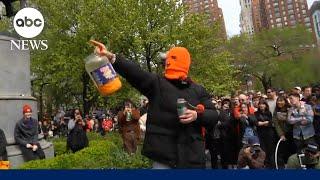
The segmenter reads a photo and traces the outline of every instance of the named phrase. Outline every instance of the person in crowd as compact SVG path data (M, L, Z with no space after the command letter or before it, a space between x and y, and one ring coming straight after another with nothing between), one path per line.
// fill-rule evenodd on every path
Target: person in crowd
M70 132L74 127L76 123L76 118L77 116L81 116L81 113L79 109L75 109L72 114L71 118L68 122L68 132Z
M257 136L256 126L255 125L257 120L256 119L255 115L250 113L248 105L244 103L240 105L241 109L240 116L240 124L241 134L240 138L241 138L242 145L248 143L248 139L253 136Z
M313 123L314 113L312 108L310 105L303 103L305 102L300 101L300 95L296 93L291 93L289 96L290 101L292 106L289 110L288 113L288 122L293 125L293 133L294 141L297 147L297 151L299 152L309 143L314 142L314 138L313 137L315 134Z
M318 85L314 87L313 90L314 93L317 98L320 98L320 85Z
M141 114L141 116L145 114L146 112L147 114L148 105L149 101L148 100L144 95L141 99L141 106L139 110Z
M266 154L266 159L265 164L267 168L273 168L274 166L274 153L276 145L276 131L275 131L272 119L272 115L269 109L268 103L263 100L259 102L259 107L257 112L255 112L255 116L257 120L256 123L257 131L259 139L261 143L262 148Z
M255 95L257 97L261 98L262 96L262 95L261 91L257 91Z
M91 120L93 119L90 117L89 117L88 113L85 117L85 124L86 122L85 131L87 132L91 132L93 129L93 125Z
M98 133L99 133L101 128L100 129L99 123L97 120L94 124L93 132Z
M125 100L124 105L124 109L118 113L118 118L120 129L120 133L122 137L125 151L130 154L134 154L136 152L138 143L140 138L140 129L139 125L140 113L138 109L136 109L132 101L130 100Z
M244 145L239 154L238 163L238 168L247 169L263 169L265 168L264 163L266 156L265 152L261 149L259 141L259 139L257 136L253 136L248 139L248 144Z
M257 111L259 107L260 97L261 96L254 96L252 100L254 102L252 103L256 113L256 111Z
M222 104L222 108L220 112L220 117L216 127L207 133L207 142L211 157L211 167L214 169L218 168L218 155L220 155L221 159L221 165L223 169L228 169L226 168L232 169L234 164L235 165L236 165L236 161L232 161L231 157L234 149L233 146L234 146L232 136L232 113L230 109L231 103L232 102L228 99L224 99L221 104Z
M103 121L102 119L102 127L104 132L107 133L112 131L113 129L113 121L111 117L108 115L107 117L104 113L102 116Z
M320 145L320 97L313 96L313 105L314 117L313 124L315 131L315 140L318 145Z
M59 136L62 137L66 137L68 132L68 127L67 126L65 117L61 117L60 123L59 128L60 126L59 131Z
M269 110L273 116L273 114L276 106L277 95L277 91L273 88L268 88L267 91L267 101L269 108Z
M44 159L45 155L38 141L38 122L36 119L32 118L32 110L30 105L24 105L23 108L23 118L17 122L14 131L14 137L17 144L19 145L23 155L26 161L28 161L38 159Z
M294 154L289 157L287 168L290 169L320 169L320 156L319 145L315 143L310 143L303 149L302 153L300 153Z
M45 139L47 139L49 135L49 131L50 127L47 120L44 120L42 124L42 128L41 126L42 132L43 134Z
M106 50L104 45L94 41L90 41L96 46L96 52L102 56L106 56L113 65L114 69L130 83L135 88L149 99L146 134L142 151L142 154L154 161L153 168L205 168L205 148L202 135L202 127L208 128L216 124L218 117L218 113L213 106L209 95L203 87L193 82L188 76L189 69L191 62L191 57L188 50L183 47L172 47L166 54L164 61L164 77L144 71L136 64L132 61L127 61L120 55L116 55ZM177 99L184 98L188 104L193 105L188 107L182 114L178 116L177 107Z
M282 141L279 147L277 158L278 167L283 169L285 166L289 157L296 152L296 147L293 141L293 126L291 125L287 122L288 118L288 110L290 106L286 98L282 96L279 96L277 100L276 105L275 111L273 117L273 121L278 136Z
M310 105L311 102L310 102L312 95L312 87L310 86L306 86L302 88L302 97L301 101L305 102L305 103Z
M0 129L0 161L6 161L8 160L7 149L6 151L7 142L5 134L1 128Z
M248 114L250 115L254 115L255 110L253 106L252 107L248 100L248 97L244 94L240 94L239 97L239 101L241 105L243 104L247 105L248 109ZM241 114L242 110L240 106L236 107L234 107L234 115L236 119L240 119Z
M301 101L303 94L302 96L302 92L301 94L302 90L301 87L297 86L292 89L292 93L294 93L299 94L300 98Z
M83 149L84 148L89 146L89 142L85 131L83 127L83 121L81 115L79 115L79 114L75 116L75 125L72 129L68 135L67 140L67 150L72 149L70 150L74 153Z
M143 141L145 137L146 128L147 114L148 113L146 113L142 115L139 120L140 134L140 139Z
M254 118L255 119L254 115L254 111L255 111L254 107L249 104L248 101L247 96L243 94L240 94L238 97L239 101L239 105L234 106L233 108L234 126L236 133L236 143L235 143L237 150L235 155L236 159L244 141L246 141L244 137L244 135L245 129L250 130L252 124L250 124L252 119ZM246 107L246 108L244 107L245 105Z

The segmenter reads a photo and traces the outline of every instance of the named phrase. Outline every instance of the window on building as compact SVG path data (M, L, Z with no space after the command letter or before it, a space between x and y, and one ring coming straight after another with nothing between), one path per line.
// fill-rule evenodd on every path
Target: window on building
M284 21L288 20L287 19L286 15L284 18Z
M290 17L290 20L295 20L295 16L294 15L290 15L289 19Z
M291 4L289 5L288 6L288 10L289 10L293 9L293 5Z
M274 25L272 25L272 28L274 28Z
M282 27L282 25L283 24L279 23L278 22L277 27Z
M306 14L306 10L302 10L302 13L305 14Z
M310 22L310 19L311 18L307 17L303 20L306 22Z
M277 13L275 13L275 17L278 18L281 16L279 12Z
M276 23L280 23L282 21L281 18L277 18L276 21Z
M290 15L294 14L294 11L293 10L289 10L288 13Z
M294 20L292 21L290 21L291 26L292 25L296 25L296 21Z
M288 22L285 22L286 27L288 24Z
M276 8L274 9L275 13L279 12L279 8Z

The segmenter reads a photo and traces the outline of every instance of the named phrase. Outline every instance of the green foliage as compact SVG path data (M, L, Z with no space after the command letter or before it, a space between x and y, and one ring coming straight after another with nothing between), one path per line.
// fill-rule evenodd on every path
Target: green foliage
M260 81L265 89L268 87L273 85L272 83L277 74L280 70L279 65L280 60L285 60L300 59L305 53L300 46L309 45L312 43L312 35L306 28L301 26L298 26L294 28L276 28L257 33L254 36L242 35L234 37L229 41L227 45L227 49L231 52L234 58L233 63L238 67L241 72L242 77L247 74L251 75L259 81Z
M120 135L117 133L111 133L103 137L98 134L94 133L88 133L89 143L89 147L82 150L73 154L72 153L58 152L56 157L51 159L31 161L22 165L21 169L108 169L137 168L150 168L150 161L146 157L142 156L139 148L135 155L130 155L124 152L122 148L122 141ZM65 138L61 138L54 141L55 151L57 144L59 147L61 143L65 143Z
M197 15L190 15L185 18L185 24L183 24L182 32L180 36L182 46L187 47L190 51L192 56L191 77L195 79L198 83L203 85L208 91L216 95L224 95L229 94L231 89L236 89L239 85L238 81L234 77L238 71L231 65L231 60L232 56L228 51L221 48L225 41L224 37L222 35L220 24L219 22L214 24L209 23L205 15L199 14Z
M277 87L285 89L291 89L292 87L299 86L304 86L317 83L320 82L320 73L319 69L320 65L320 60L319 62L320 56L318 52L318 54L313 52L309 53L306 53L298 59L294 60L280 61L279 64L279 70L276 74L274 80L274 86ZM282 80L285 78L285 81Z
M93 0L87 1L83 0L77 1L53 0L32 0L31 3L35 5L43 14L46 22L44 30L38 38L48 40L49 49L45 51L32 51L31 69L37 76L33 89L37 97L41 92L41 84L49 83L44 92L47 97L51 97L52 103L56 106L63 104L74 106L83 104L83 108L87 110L93 106L114 106L127 97L135 99L140 95L122 79L123 88L115 94L106 98L100 96L84 69L83 59L93 51L93 47L87 43L91 38L105 43L111 51L123 54L129 59L138 63L145 70L161 74L162 70L158 53L166 51L173 45L181 45L187 47L192 53L194 64L192 75L199 83L203 83L212 92L222 94L237 86L237 82L232 79L236 71L230 64L230 55L227 51L220 52L219 48L224 42L220 32L220 23L209 23L204 15L187 14L186 9L179 0L164 1L160 0L139 1L135 0ZM200 72L211 72L205 74Z

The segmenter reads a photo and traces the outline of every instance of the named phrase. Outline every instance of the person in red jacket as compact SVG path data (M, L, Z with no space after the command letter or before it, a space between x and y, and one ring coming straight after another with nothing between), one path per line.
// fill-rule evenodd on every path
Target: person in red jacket
M113 122L111 118L109 117L106 118L104 114L103 116L102 125L102 127L105 132L109 132L112 131L113 126Z

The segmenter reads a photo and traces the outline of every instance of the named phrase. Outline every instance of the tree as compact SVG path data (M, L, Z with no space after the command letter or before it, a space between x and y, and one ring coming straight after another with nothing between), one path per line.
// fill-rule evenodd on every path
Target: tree
M166 1L162 0L93 0L87 1L83 0L75 1L53 0L33 0L29 3L38 8L44 16L45 22L45 28L41 35L36 38L48 40L49 49L45 51L31 51L32 70L38 78L34 83L34 89L39 93L41 84L47 83L45 94L51 96L56 107L64 103L64 100L71 103L81 104L86 114L92 106L106 103L114 105L125 97L138 97L139 93L135 91L122 79L123 85L122 90L112 96L105 98L100 97L84 69L83 59L93 51L93 47L88 42L91 38L105 43L111 51L123 54L129 59L138 63L143 68L150 72L161 73L162 68L158 53L168 50L173 45L182 45L190 49L195 66L192 70L196 80L206 86L211 92L224 93L236 85L235 81L227 85L220 80L232 79L232 74L234 70L230 64L229 60L231 56L227 51L220 51L219 49L223 42L215 32L219 26L217 23L211 24L201 15L189 14L179 0ZM203 71L209 71L204 75Z
M320 81L320 70L319 72L320 63L319 58L320 60L320 54L314 50L307 53L305 53L298 59L294 60L280 61L278 66L279 66L278 70L279 69L274 78L274 86L279 88L286 89L291 89L292 87L299 86L304 86L314 84L318 84Z
M303 51L301 49L301 45L307 45L312 43L312 37L310 32L306 28L301 26L298 26L294 28L284 28L282 29L276 28L269 30L263 31L252 36L242 35L232 38L228 43L227 47L232 53L234 57L234 64L241 70L242 74L250 74L262 83L265 91L267 88L272 86L272 80L275 76L278 69L278 64L279 60L283 60L298 59Z

